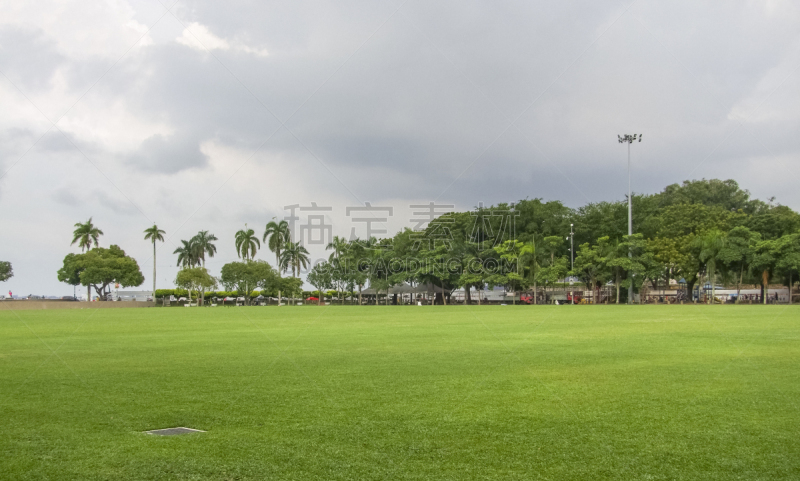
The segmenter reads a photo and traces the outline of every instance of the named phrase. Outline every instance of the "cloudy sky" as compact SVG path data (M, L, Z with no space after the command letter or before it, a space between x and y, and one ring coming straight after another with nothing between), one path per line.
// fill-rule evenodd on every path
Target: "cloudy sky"
M686 179L733 178L755 195L800 209L800 3L788 0L721 2L630 0L590 2L357 1L225 2L169 0L0 2L0 260L12 261L16 276L0 286L17 294L72 294L72 287L57 283L56 272L70 247L73 224L91 218L105 232L100 245L118 244L137 259L150 285L153 262L151 245L142 239L142 230L156 222L169 236L157 253L158 287L170 287L176 274L174 248L203 228L219 236L218 254L208 266L213 274L236 257L233 236L246 223L260 234L269 220L286 216L288 205L331 207L322 213L337 235L365 235L364 215L347 207L392 207L394 211L368 214L388 221L372 228L393 231L415 225L412 204L451 204L459 208L537 197L560 200L573 207L589 202L623 199L627 188L625 147L617 143L617 133L643 133L644 141L633 146L633 190L650 193ZM274 255L264 250L256 256L274 262ZM298 212L302 224L311 211Z

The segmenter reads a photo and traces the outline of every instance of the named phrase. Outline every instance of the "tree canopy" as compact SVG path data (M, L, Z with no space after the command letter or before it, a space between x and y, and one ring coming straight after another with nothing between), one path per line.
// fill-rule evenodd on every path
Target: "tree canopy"
M214 289L217 285L217 279L210 275L204 267L197 267L193 268L185 268L179 271L175 280L175 285L184 289L197 292L197 297L200 304L202 304L205 291Z
M12 265L9 261L0 261L0 282L6 281L14 276Z
M93 287L97 295L102 298L108 286L117 283L124 287L139 286L144 282L144 278L135 259L126 255L124 251L115 244L107 248L96 247L83 254L68 254L64 259L62 268L57 273L59 281L74 285L81 285Z
M249 306L251 294L255 289L270 290L276 288L279 282L279 277L273 268L266 261L260 260L255 261L233 262L224 265L221 270L220 282L229 290L236 290L241 296L245 297L245 301Z

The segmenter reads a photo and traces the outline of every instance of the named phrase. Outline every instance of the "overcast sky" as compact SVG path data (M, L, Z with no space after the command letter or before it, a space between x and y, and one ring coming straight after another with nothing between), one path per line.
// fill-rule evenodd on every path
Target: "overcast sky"
M158 287L171 287L176 272L174 248L201 228L219 236L217 256L207 265L213 274L236 257L233 236L246 223L260 235L269 219L287 216L286 205L332 207L323 213L337 235L365 235L365 226L346 214L346 208L369 205L394 208L385 225L372 225L391 232L414 225L411 204L434 202L465 210L477 205L538 197L561 200L573 208L588 202L623 199L627 188L625 147L617 143L617 134L642 133L645 140L632 146L634 191L652 193L685 179L733 178L754 195L800 209L800 3L788 0L726 2L586 1L577 2L363 1L222 2L171 0L46 1L0 3L0 258L14 263L15 277L0 287L15 294L71 295L72 287L57 282L56 272L71 247L73 224L90 218L105 232L100 245L118 244L137 259L150 287L153 249L141 232L155 221L169 236L157 253ZM256 256L274 263L274 255L264 249ZM309 245L313 255L325 254L317 245ZM299 212L303 224L309 212Z

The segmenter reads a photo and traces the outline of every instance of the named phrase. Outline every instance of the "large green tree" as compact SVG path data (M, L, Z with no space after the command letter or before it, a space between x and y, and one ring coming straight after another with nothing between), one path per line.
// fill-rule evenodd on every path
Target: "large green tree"
M326 250L333 250L329 257L329 268L331 276L331 282L334 284L338 294L341 298L341 291L347 278L342 274L343 265L342 260L343 260L349 247L349 242L343 237L335 236L326 246Z
M736 285L737 291L736 302L739 303L740 299L741 288L745 274L749 274L750 267L755 251L755 247L761 239L760 234L752 231L748 228L744 226L737 226L727 233L725 244L719 255L720 260L725 264L726 268L736 279Z
M240 296L243 296L247 305L249 306L252 292L257 288L268 290L274 289L276 282L279 282L279 277L273 268L266 262L262 260L256 261L232 262L224 265L221 270L220 282L224 285L227 290L236 290Z
M516 291L524 286L525 277L523 277L524 271L520 263L520 259L522 256L522 250L526 244L517 240L507 240L492 249L500 256L501 262L498 271L487 279L490 285L502 285L508 290L512 292L512 304L515 304L516 296L514 295Z
M332 270L331 265L326 262L320 262L315 264L308 274L306 280L320 292L318 300L318 304L321 305L323 301L324 291L333 287Z
M593 293L593 301L596 303L599 297L597 289L602 282L607 278L608 274L606 271L602 253L599 245L592 245L588 242L579 246L574 262L574 267L573 274L581 279Z
M711 298L706 301L712 303L716 302L716 277L718 264L724 259L724 250L726 242L726 236L718 229L711 229L695 239L694 246L698 253L697 257L701 262L705 263L708 278L711 284Z
M117 283L124 287L139 286L144 282L144 278L135 259L128 256L115 244L106 249L97 247L83 254L69 254L65 257L62 268L58 272L58 280L74 285L78 281L82 285L93 288L99 297L104 300L104 295L107 287L113 283Z
M185 268L179 271L175 280L175 285L184 289L197 292L198 305L202 305L204 301L204 295L205 291L216 288L217 284L217 279L211 276L204 267L195 267L193 268Z
M751 264L754 271L760 274L760 282L762 286L762 303L767 305L769 293L769 283L772 276L775 272L779 259L780 248L777 240L762 240L755 245Z
M13 272L13 268L11 263L7 261L0 261L0 282L6 281L11 278L15 274Z
M793 284L800 273L800 234L796 233L783 236L776 241L775 245L778 260L775 267L776 274L783 278L789 290L789 303L792 304L793 288Z

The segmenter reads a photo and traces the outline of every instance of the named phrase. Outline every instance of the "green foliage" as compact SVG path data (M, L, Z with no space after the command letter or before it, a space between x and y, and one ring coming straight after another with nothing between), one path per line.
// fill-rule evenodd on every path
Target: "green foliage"
M332 269L329 263L325 262L321 262L316 264L311 270L307 276L307 281L317 289L317 296L319 296L319 292L333 287Z
M9 261L0 261L0 282L6 281L14 276L12 265Z
M204 291L217 287L217 280L207 272L206 268L200 267L195 268L185 268L178 272L175 281L176 285L189 291L193 291L197 292L197 297L202 301Z
M163 234L165 234L165 231L160 229L154 224L152 227L144 230L145 235L144 240L151 240L154 246L157 240L163 242L164 240Z
M280 258L280 271L291 270L293 276L299 276L301 269L308 268L309 258L309 253L303 245L299 241L286 244Z
M87 251L91 249L93 243L95 247L99 247L99 236L103 234L102 230L93 225L91 216L86 223L76 223L73 233L73 239L71 245L78 244L82 251Z
M725 253L724 250L726 242L726 235L717 229L711 229L695 239L692 247L697 252L696 256L702 262L704 262L707 268L707 272L712 288L712 300L715 296L716 274L717 263L722 260Z
M274 288L280 281L274 269L266 261L261 260L257 261L233 262L224 265L221 270L221 274L220 281L227 289L231 290L235 289L239 296L245 297L247 305L249 304L252 291L256 288L267 290Z
M139 286L145 281L136 261L125 254L125 252L116 245L112 245L109 249L96 247L84 254L69 254L65 257L62 268L58 272L58 280L73 285L79 284L93 287L100 297L111 283L118 283L123 287Z
M260 242L253 229L249 229L245 224L245 229L239 230L235 236L235 242L237 253L244 261L252 260L260 246Z
M749 191L740 189L737 182L733 180L704 179L697 181L684 181L682 185L674 184L667 186L659 196L660 203L663 207L681 204L697 204L718 207L726 211L742 211L749 214L753 214L764 207L764 202L750 199Z
M588 242L579 246L577 253L574 259L574 270L572 274L578 277L590 288L594 289L607 278L610 274L604 263L603 253L598 245L592 245Z
M749 218L746 223L751 230L760 234L763 239L772 240L800 231L800 214L793 211L788 207L779 205L766 208Z
M288 277L284 278L279 278L279 282L280 288L284 295L288 296L292 296L296 297L302 293L302 289L301 288L303 283L302 279L293 277Z
M191 268L201 263L200 256L200 251L197 244L194 241L194 239L190 239L189 241L181 240L182 245L180 247L176 248L173 254L178 254L177 265L184 268L188 267Z
M655 289L662 283L684 278L690 290L704 273L741 284L753 274L763 275L758 266L767 265L768 274L785 279L797 275L790 238L800 230L800 216L787 207L755 200L733 180L702 179L671 185L658 194L638 194L632 195L634 236L627 236L627 201L599 202L572 209L557 201L526 199L513 204L502 203L470 212L450 212L435 218L422 230L403 229L390 238L350 240L335 236L325 248L330 251L324 274L319 267L308 274L308 281L324 294L325 290L359 292L367 285L382 292L403 282L413 285L432 283L447 293L458 286L466 289L501 284L512 290L557 286L571 271L567 238L572 223L575 229L574 273L591 289L613 280L619 300L621 286L632 286L634 290L649 282ZM300 273L309 267L309 252L290 235L287 221L267 223L263 236L264 245L275 253L278 272L290 272L295 280L271 280L258 285L256 279L228 266L222 281L241 295L256 288L273 297L283 291L293 297L300 294ZM201 249L201 238L217 239L203 230L177 250L180 264L189 267L202 264L204 255L214 255L213 243ZM236 233L237 252L246 261L252 259L260 243L253 230L246 228ZM68 282L80 278L79 271L66 269L62 277ZM772 240L775 245L757 245Z
M191 244L193 248L195 256L197 256L203 265L205 265L206 256L212 258L217 251L216 245L213 243L219 239L214 235L205 230L198 232L191 240Z

